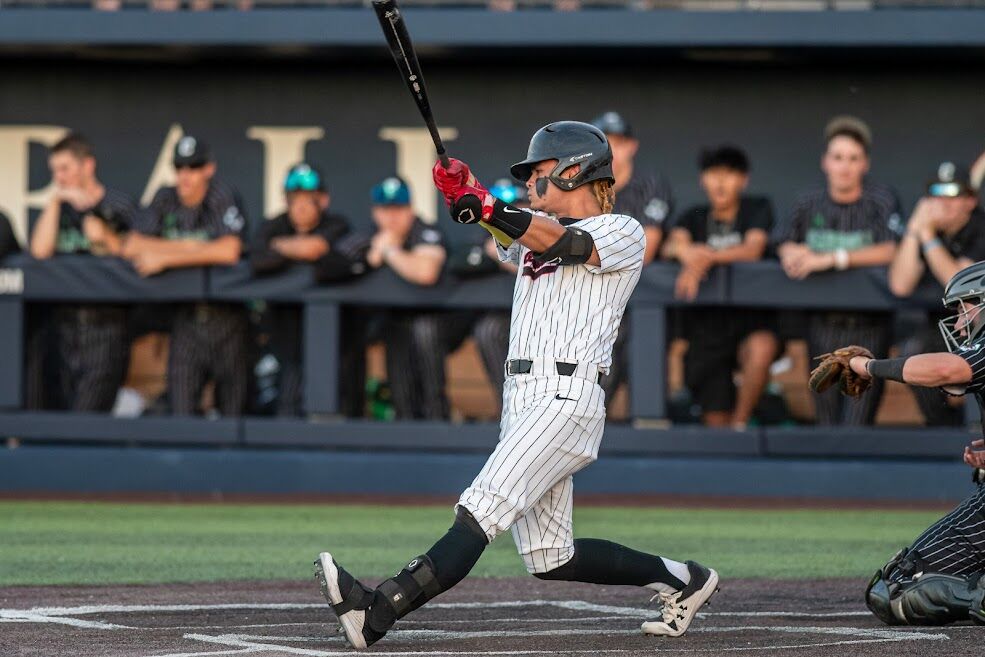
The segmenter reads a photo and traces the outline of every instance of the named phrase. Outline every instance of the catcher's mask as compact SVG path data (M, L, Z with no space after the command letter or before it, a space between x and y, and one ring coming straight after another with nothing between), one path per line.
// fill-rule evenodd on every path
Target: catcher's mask
M963 269L953 276L946 286L943 301L946 308L957 312L940 320L939 327L948 350L953 353L978 341L982 336L985 325L985 260Z

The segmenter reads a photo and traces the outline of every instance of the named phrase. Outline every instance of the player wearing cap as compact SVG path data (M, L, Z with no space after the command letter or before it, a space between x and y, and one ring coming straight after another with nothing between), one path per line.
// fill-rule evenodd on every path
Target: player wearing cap
M59 304L46 310L48 315L36 333L28 337L29 349L26 388L28 407L50 407L80 411L110 411L126 374L129 352L126 309L120 306L85 304ZM94 147L87 139L76 133L71 133L51 147L48 162L54 185L54 193L35 224L30 240L30 251L33 257L43 260L59 254L88 253L96 255L119 255L123 236L133 223L137 207L126 194L106 187L97 179ZM54 367L44 368L45 355L54 356ZM44 370L57 373L54 383L43 375Z
M897 236L894 230L900 223L898 201L891 188L865 180L870 167L871 134L867 125L855 117L836 117L827 126L825 132L826 148L821 160L821 168L826 177L826 185L800 193L785 222L779 225L774 236L783 269L790 278L802 279L817 272L888 265L894 257ZM889 346L891 318L886 312L853 312L821 311L809 313L807 332L808 351L811 359L846 344L868 345L876 355L884 354ZM876 381L873 392L859 399L847 399L833 389L814 397L818 424L864 425L873 423L881 394L882 382Z
M676 282L676 296L689 302L696 297L700 283L712 266L763 259L773 222L773 209L768 198L744 194L749 180L749 161L742 149L727 145L703 150L699 156L700 183L709 203L690 207L673 222L664 254L679 261L682 267ZM688 388L701 409L705 425L742 429L746 427L769 379L769 368L779 349L775 334L776 314L763 309L709 308L683 308L682 315L689 347L685 360L685 377ZM738 365L741 385L736 389L733 376Z
M615 182L612 189L616 197L612 212L632 217L642 224L646 239L643 264L650 264L659 253L666 229L665 223L673 215L674 201L670 185L666 177L660 172L644 170L636 164L636 157L640 144L631 125L621 114L609 110L595 118L591 123L607 136L613 155L612 169ZM613 351L613 362L609 372L603 379L601 384L606 393L607 399L611 399L619 385L625 381L628 369L627 348L629 322L625 321L620 325Z
M382 314L375 314L366 333L368 339L382 338L386 346L386 366L396 417L403 419L447 419L450 412L445 391L445 360L450 348L442 337L445 321L456 321L456 315L434 310L392 309ZM410 189L404 180L392 175L374 186L371 192L371 212L376 231L372 237L366 259L370 267L376 269L386 267L406 282L420 286L433 286L440 278L447 254L442 233L416 216L412 207Z
M985 212L978 205L967 168L950 162L942 162L931 177L906 226L906 231L889 270L890 290L899 297L909 297L928 272L942 285L946 285L956 272L976 262L985 260ZM913 391L927 423L933 425L943 424L958 425L963 420L960 408L948 403L948 398L937 389L914 387ZM903 356L945 348L936 324L944 316L940 313L929 313L927 326L912 339L904 342Z
M336 282L354 277L367 271L362 245L364 240L352 234L346 217L329 212L331 200L321 171L308 163L299 163L288 169L283 186L287 207L286 211L263 222L257 231L251 246L249 260L254 273L261 276L281 271L293 263L304 263L313 266L316 280L321 283ZM301 401L301 309L296 305L273 305L268 314L271 321L271 347L280 366L276 412L280 415L298 415L303 413ZM342 377L343 388L350 381L350 377Z
M453 527L425 554L414 559L396 575L372 590L353 578L325 551L316 562L316 575L350 645L362 649L381 639L396 621L457 584L468 574L490 541L510 529L528 571L540 579L647 587L661 603L660 618L643 624L645 634L681 636L718 585L718 573L693 562L681 563L599 539L574 539L572 528L572 475L595 461L605 422L604 394L597 380L609 365L618 323L641 272L645 238L641 225L633 218L611 213L612 157L604 134L589 124L567 121L549 124L533 135L526 159L511 168L512 175L526 183L534 213L496 200L459 160L451 160L448 169L436 164L433 175L457 222L477 224L495 236L501 258L518 264L500 441L480 473L459 498Z
M123 253L143 276L149 276L173 268L232 265L238 262L243 248L242 236L247 224L238 195L231 186L215 178L216 164L208 145L193 136L185 136L176 143L173 159L177 185L159 189L149 206L140 213L136 229L123 244ZM208 379L214 380L216 408L222 416L239 416L245 408L248 380L247 336L248 322L246 311L240 304L181 304L174 310L168 362L168 394L172 412L179 416L199 413L202 392Z
M871 611L889 625L940 625L971 619L985 625L985 576L985 470L985 440L976 440L964 450L964 461L973 468L977 490L954 510L932 525L909 546L898 553L872 577L865 592L866 603ZM948 351L881 360L859 355L847 362L851 372L842 373L842 382L853 388L846 375L868 380L889 379L913 386L938 387L950 395L972 395L985 411L985 274L985 262L979 262L956 272L945 286L944 306L954 314L941 320L939 327Z

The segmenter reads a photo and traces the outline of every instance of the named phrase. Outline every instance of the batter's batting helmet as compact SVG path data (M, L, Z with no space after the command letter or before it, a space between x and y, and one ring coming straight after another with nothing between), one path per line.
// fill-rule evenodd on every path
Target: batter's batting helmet
M614 184L612 168L612 153L604 133L593 125L575 121L560 121L546 125L535 133L530 141L527 158L511 167L511 174L520 181L528 181L534 164L547 160L558 159L558 164L547 177L559 188L568 191L595 180L607 180ZM582 168L573 178L562 178L560 173L577 164Z

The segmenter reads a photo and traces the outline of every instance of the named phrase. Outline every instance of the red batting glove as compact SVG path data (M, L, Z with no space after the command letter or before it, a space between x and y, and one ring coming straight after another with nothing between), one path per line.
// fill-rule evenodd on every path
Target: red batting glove
M453 204L458 195L458 191L472 175L468 165L461 161L450 157L447 170L439 160L432 169L434 183L445 199L449 207Z

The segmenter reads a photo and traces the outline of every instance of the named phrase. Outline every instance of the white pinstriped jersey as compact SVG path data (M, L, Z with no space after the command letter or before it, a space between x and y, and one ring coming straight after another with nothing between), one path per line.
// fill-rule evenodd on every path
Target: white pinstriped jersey
M607 368L611 365L613 346L626 305L640 277L645 243L644 231L639 222L627 215L605 214L579 220L561 220L566 225L575 225L592 236L600 259L600 265L559 266L556 261L539 262L532 251L516 242L508 249L500 249L500 258L518 265L513 301L508 359L550 358L572 362L595 363Z

